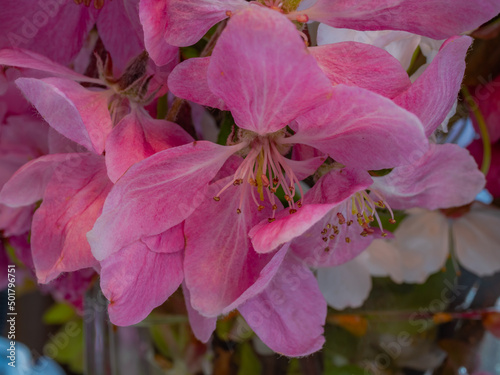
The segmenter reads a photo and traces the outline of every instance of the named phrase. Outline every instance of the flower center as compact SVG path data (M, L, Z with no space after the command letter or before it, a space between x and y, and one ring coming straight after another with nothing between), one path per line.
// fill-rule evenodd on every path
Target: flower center
M275 214L278 207L276 195L280 187L284 195L284 198L288 204L290 214L297 212L297 209L301 207L301 201L294 201L297 185L301 196L303 192L298 179L289 165L288 159L283 156L289 149L280 144L277 140L286 137L286 131L281 131L264 136L260 136L248 131L242 131L239 135L242 140L249 145L249 150L245 158L234 174L232 181L222 188L214 198L215 201L220 201L220 197L223 192L232 186L241 186L241 195L240 204L237 213L241 213L241 209L246 192L249 188L251 196L259 212L264 209L263 203L267 200L271 206L273 211L272 217L268 219L270 223L275 220Z
M375 201L369 193L363 190L354 194L351 198L344 203L342 208L337 213L333 215L333 220L327 224L321 233L322 239L326 245L325 252L331 251L329 245L330 241L338 241L338 237L343 235L345 243L351 243L352 239L350 236L353 232L354 227L358 227L360 231L359 235L363 237L374 234L375 230L369 225L376 220L381 232L382 237L386 237L388 233L384 231L381 219L377 210L386 208L389 212L391 217L388 222L392 224L396 223L392 210L389 205L385 202L381 194L373 190L369 192L377 198Z

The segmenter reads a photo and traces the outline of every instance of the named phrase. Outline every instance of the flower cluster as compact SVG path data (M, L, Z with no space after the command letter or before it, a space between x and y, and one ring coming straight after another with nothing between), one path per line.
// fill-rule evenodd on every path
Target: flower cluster
M427 259L422 239L437 238L436 231L448 225L443 215L438 223L421 216L407 218L398 230L403 233L408 225L422 236L403 241L386 228L397 222L394 210L410 209L443 210L469 205L485 185L485 177L468 151L454 144L437 144L435 135L456 104L472 39L461 34L480 26L500 12L498 0L369 1L295 0L179 0L49 1L28 6L28 0L18 0L0 15L0 188L0 229L6 242L55 296L82 305L78 298L97 272L112 324L131 325L140 322L181 287L194 334L202 341L208 342L219 318L236 310L266 345L285 356L303 356L321 349L328 304L340 308L361 303L349 287L369 278L370 268L381 268L396 279L422 283L422 274L438 271L446 257L448 245L441 243L440 261L433 263ZM410 77L406 71L419 44L428 62ZM483 259L489 272L500 271L499 254ZM379 243L395 243L401 243L402 251L376 250ZM456 252L461 262L475 255L459 247ZM453 225L464 234L465 218ZM436 224L424 234L422 226L432 222Z

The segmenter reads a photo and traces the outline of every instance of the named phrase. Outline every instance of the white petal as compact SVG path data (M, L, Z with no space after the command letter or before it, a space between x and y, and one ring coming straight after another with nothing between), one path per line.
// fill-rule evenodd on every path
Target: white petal
M402 264L401 253L392 240L374 240L370 246L357 258L364 263L366 268L370 271L371 275L377 277L381 277L390 276L393 281L397 283L402 283L404 278L403 275L403 268Z
M472 207L471 211L453 222L452 230L455 246L455 252L461 265L465 268L479 276L485 276L500 271L500 210L486 206L477 204Z
M329 305L336 309L343 309L349 307L355 308L361 306L368 296L370 292L372 285L370 273L366 268L363 263L356 258L340 266L329 268L324 268L317 271L318 282L320 289Z
M447 218L438 211L425 211L418 214L408 216L401 224L395 232L395 245L401 252L401 256L403 272L403 281L413 283L424 283L430 274L434 273L443 267L449 252L449 227Z
M359 31L350 29L334 28L321 23L318 29L318 45L328 44L349 41L359 42L372 45L384 49L401 62L402 66L406 69L409 68L414 52L418 46L421 39L420 36L402 31Z

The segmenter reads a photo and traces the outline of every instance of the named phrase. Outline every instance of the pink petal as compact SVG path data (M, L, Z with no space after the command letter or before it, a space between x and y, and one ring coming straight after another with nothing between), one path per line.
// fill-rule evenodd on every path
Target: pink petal
M25 207L10 207L0 204L0 229L5 237L9 237L17 235L21 235L28 232L31 226L32 217L35 207L32 205Z
M121 326L126 326L138 323L147 317L152 310L166 301L171 294L176 291L183 279L182 263L183 257L182 252L165 254L151 251L143 242L137 241L125 247L101 262L101 288L104 294L110 301L108 312L112 323Z
M208 67L212 57L206 57L204 58L192 58L184 61L175 68L170 75L168 81L168 85L171 92L176 96L202 105L223 110L228 110L223 100L213 93L209 88L207 79L208 71Z
M287 164L293 171L298 180L301 181L315 173L318 168L324 163L328 156L323 155L312 158L304 160L299 160L287 159Z
M184 250L185 246L185 240L183 228L183 222L167 230L161 234L152 236L144 237L140 239L143 243L147 245L150 250L155 252L162 253L173 253L178 252Z
M372 181L369 175L363 171L344 169L346 170L334 170L322 177L308 193L304 196L303 203L307 203L302 206L297 212L290 214L287 210L283 210L276 216L276 220L270 223L265 219L251 229L249 233L255 250L260 253L266 253L273 250L278 246L288 242L300 236L326 215L333 208L356 192L364 189L371 185Z
M199 41L208 30L214 25L228 17L228 12L234 12L249 5L243 0L163 0L166 4L166 21L165 38L166 42L172 45L182 47L192 45Z
M8 8L0 13L0 48L22 48L39 53L63 65L71 63L82 47L89 32L94 25L95 17L95 11L81 5L77 5L73 2L65 2L58 0L50 0L34 3L30 0L20 0L9 4Z
M218 202L213 199L225 185L232 182L233 175L211 185L207 192L204 200L194 213L186 219L185 228L186 247L185 266L186 285L190 292L192 306L202 314L206 316L213 317L232 310L245 300L260 292L265 286L261 279L268 280L277 269L280 262L280 255L273 254L261 256L253 250L248 234L251 227L263 219L272 216L272 208L267 204L264 209L258 211L246 184L238 187L231 186L230 190L222 193ZM274 264L268 271L264 271L269 264ZM241 214L235 212L240 207Z
M96 26L103 43L107 51L111 54L116 75L123 73L130 60L140 54L144 49L144 37L138 14L139 0L118 0L106 2L104 7L101 9L97 18Z
M85 147L90 151L95 151L98 155L103 152L106 138L112 129L112 123L108 108L108 93L104 91L91 91L82 87L77 83L69 80L58 78L35 79L31 78L19 78L16 82L22 92L51 126L66 137Z
M162 120L156 120L151 118L144 109L139 109L133 111L122 119L115 127L106 140L106 165L110 179L115 182L123 175L130 166L156 153L165 149L182 145L193 141L193 138L177 124Z
M203 316L197 311L192 307L190 300L191 299L190 295L189 290L183 282L182 287L190 324L192 330L197 339L204 343L208 341L216 327L217 318L207 318Z
M491 158L491 165L488 172L486 176L486 189L491 193L494 198L500 197L500 143L497 142L496 144L492 145ZM483 144L482 140L476 140L470 144L467 148L471 154L475 159L478 165L482 165L483 157Z
M54 175L47 185L41 206L36 211L33 219L31 243L36 272L39 282L46 283L54 279L62 272L68 272L95 266L97 262L91 254L90 247L86 239L86 234L92 227L95 221L100 214L106 197L112 186L107 176L103 157L90 154L79 154L80 158L70 163L61 163L60 167L65 168L60 175Z
M411 83L408 75L398 60L393 57L385 50L367 44L354 42L345 42L330 44L318 47L312 47L308 49L318 62L319 65L333 84L344 84L350 86L356 86L367 89L389 98L393 98L408 89Z
M176 58L179 52L179 48L169 45L166 41L164 35L167 21L166 0L140 0L139 9L139 15L144 31L144 42L147 50L152 60L159 66L165 65Z
M0 52L0 65L14 66L20 68L34 69L39 71L46 72L59 77L81 82L90 82L99 84L103 84L100 80L91 78L77 73L70 69L56 63L44 56L28 50L16 49L2 49Z
M288 356L304 356L320 350L325 341L323 335L323 325L325 324L327 309L326 303L318 287L316 279L310 270L296 258L289 255L283 262L279 271L263 292L239 307L240 312L248 324L265 344L278 353Z
M4 185L0 195L0 203L13 207L17 207L29 205L36 202L42 198L45 192L46 186L54 175L58 180L62 180L67 170L66 165L77 165L84 154L53 154L38 158L26 164L16 172L8 182Z
M302 11L296 11L297 15L307 14L310 20L322 22L334 27L362 30L402 30L436 39L441 39L475 29L497 15L500 11L500 4L495 0L480 0L474 3L467 0L439 0L433 1L405 0L349 0L340 2L328 0L318 0L313 6Z
M430 136L439 125L443 122L456 101L463 77L465 69L465 56L473 40L469 37L463 36L450 39L442 48L435 58L422 74L408 90L394 99L395 103L418 116L425 128L426 135Z
M365 236L361 235L363 228L358 225L352 217L353 225L340 224L337 213L341 213L349 221L350 209L346 202L344 202L330 209L330 211L300 236L298 236L293 240L290 249L307 264L313 267L329 267L341 265L353 259L366 249L377 236L379 230L373 234ZM336 226L339 231L338 235L333 231ZM329 236L334 236L333 239Z
M470 203L484 187L485 181L484 175L479 171L476 163L467 151L456 145L450 144L437 145L431 144L428 152L413 164L396 168L384 177L374 178L374 189L381 193L392 207L398 209L404 209L416 207L426 208L432 210L440 208L448 208L461 206Z
M400 108L388 99L364 89L340 85L334 87L331 101L316 109L305 114L297 119L297 134L287 139L288 143L300 143L309 145L329 154L336 161L350 167L361 168L367 170L377 170L412 163L410 156L417 153L423 154L428 149L428 142L420 122L414 115Z
M491 144L496 143L500 138L500 76L497 77L483 86L478 86L474 89L473 93L476 101L488 127ZM474 115L472 119L477 132L479 133L476 117Z
M219 39L212 55L208 70L208 85L212 92L223 100L231 111L238 126L262 134L274 132L282 128L299 115L326 102L330 98L331 84L318 66L314 58L310 55L294 25L279 13L263 7L252 6L234 15Z
M238 151L242 146L221 146L204 141L200 141L162 151L136 164L123 176L118 180L107 199L101 216L88 236L95 258L101 260L142 237L161 233L178 224L190 215L203 200L208 183L215 175L230 155Z

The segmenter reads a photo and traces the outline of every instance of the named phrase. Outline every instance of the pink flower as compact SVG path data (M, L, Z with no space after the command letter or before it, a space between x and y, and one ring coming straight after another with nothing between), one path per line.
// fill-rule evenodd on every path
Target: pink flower
M31 160L48 153L48 127L46 123L27 114L22 115L13 115L9 116L5 119L5 123L0 123L0 187L2 187L20 167ZM35 208L34 205L14 208L0 204L0 229L5 237L24 234L30 230L32 216Z
M61 134L53 132L49 141L50 154L31 161L18 170L5 186L0 194L1 202L11 207L23 207L44 199L33 218L32 229L32 247L34 264L39 282L46 283L54 279L62 272L71 272L84 268L97 267L98 263L92 255L85 235L91 229L100 213L105 199L112 185L132 164L160 150L193 140L185 131L175 124L153 119L138 103L148 88L140 85L147 81L147 77L139 75L138 81L129 82L130 71L113 85L102 66L102 80L86 77L56 64L44 57L28 51L12 50L1 50L0 63L38 70L58 76L39 79L25 77L17 79L16 83L48 123ZM136 73L144 73L144 55L133 62L129 69ZM85 89L78 82L106 85L107 89ZM121 119L113 129L112 115L119 115ZM127 103L124 114L115 106L123 102ZM106 148L106 156L101 155ZM124 81L127 86L120 86Z
M137 10L139 0L119 0L113 1L95 0L73 1L47 0L34 3L28 0L21 0L9 5L0 16L0 48L23 48L42 54L57 62L67 66L73 61L84 44L89 33L94 26L98 29L99 35L106 49L113 57L117 74L121 74L130 60L144 50L144 37ZM168 47L163 50L163 65L177 57L177 48Z
M474 29L497 15L500 11L500 5L494 0L481 0L479 4L465 0L441 0L428 3L415 0L406 0L402 2L397 0L370 0L344 1L318 0L311 6L305 9L297 10L289 9L280 2L272 0L265 0L265 5L293 21L306 22L310 20L318 21L334 27L362 30L401 30L438 39L442 39ZM154 54L156 50L167 44L179 46L187 46L196 43L213 25L254 4L263 5L255 1L249 3L243 0L164 0L158 1L140 0L141 21L145 29L145 37L155 41L147 46L150 53Z
M174 228L184 221L185 260L184 272L193 307L205 317L216 317L239 307L262 292L270 283L283 261L288 247L262 255L256 253L247 233L259 222L273 222L282 205L275 195L277 188L283 189L289 204L285 215L294 216L301 212L301 202L293 200L300 180L312 174L324 160L326 156L314 156L302 161L288 159L286 155L294 144L311 145L342 163L363 169L378 169L407 163L407 150L426 150L428 146L421 124L415 116L395 105L388 99L360 88L338 85L334 87L305 47L293 24L277 13L260 7L252 7L236 14L220 38L210 58L190 59L180 65L171 75L168 86L178 96L192 88L201 98L217 107L230 110L240 128L231 145L223 146L201 141L162 151L135 165L117 181L104 206L102 214L88 236L94 255L102 262L122 262L129 264L123 273L135 266L135 257L129 248ZM130 289L120 289L120 295L139 296L142 290L154 289L156 295L171 289L169 280L167 289L157 280L144 278L142 283L130 283ZM331 199L342 201L361 184L355 179ZM129 322L145 316L152 305L138 305L133 315L129 316ZM151 251L147 254L175 252L175 247L152 247L146 244ZM285 128L289 124L294 129L293 135ZM116 293L110 288L108 294Z
M159 80L168 71L157 71L158 77L150 74L151 64L146 54L141 54L131 61L125 73L118 80L110 74L110 60L98 63L100 79L87 77L55 63L44 57L29 51L0 49L0 64L10 65L26 69L34 69L51 76L40 79L23 77L16 80L16 84L49 124L53 128L66 137L87 149L100 155L106 148L106 165L110 179L114 182L134 163L162 149L179 145L192 141L191 137L177 125L152 119L142 106L165 90ZM84 88L79 82L96 85L106 88Z
M331 182L324 183L320 180L304 199L308 204L296 215L281 215L276 221L267 225L261 223L249 232L257 252L267 252L296 238L297 246L303 257L312 256L311 264L329 266L338 265L352 258L369 245L371 241L369 222L377 218L376 209L397 202L399 197L407 205L433 208L440 207L449 207L469 203L482 186L483 180L477 167L466 151L452 145L440 146L433 145L425 152L417 150L409 151L409 158L414 160L407 165L397 167L385 177L381 178L372 186L372 180L368 174L362 170L335 171L329 177L323 176ZM421 119L427 136L431 135L442 122L454 102L458 92L465 68L464 58L471 41L469 37L452 38L445 43L441 51L426 70L413 85L393 99L396 103L414 113ZM336 194L328 193L336 184L342 186L346 178L362 182L352 193L357 193L349 201L335 200ZM450 194L445 187L458 185L463 187ZM365 191L369 186L379 194L369 196ZM362 215L373 216L369 221ZM467 165L467 169L453 168ZM338 160L348 167L349 163ZM339 245L342 251L335 251ZM465 177L465 183L459 179ZM351 221L353 226L347 226ZM342 226L344 231L340 234Z

